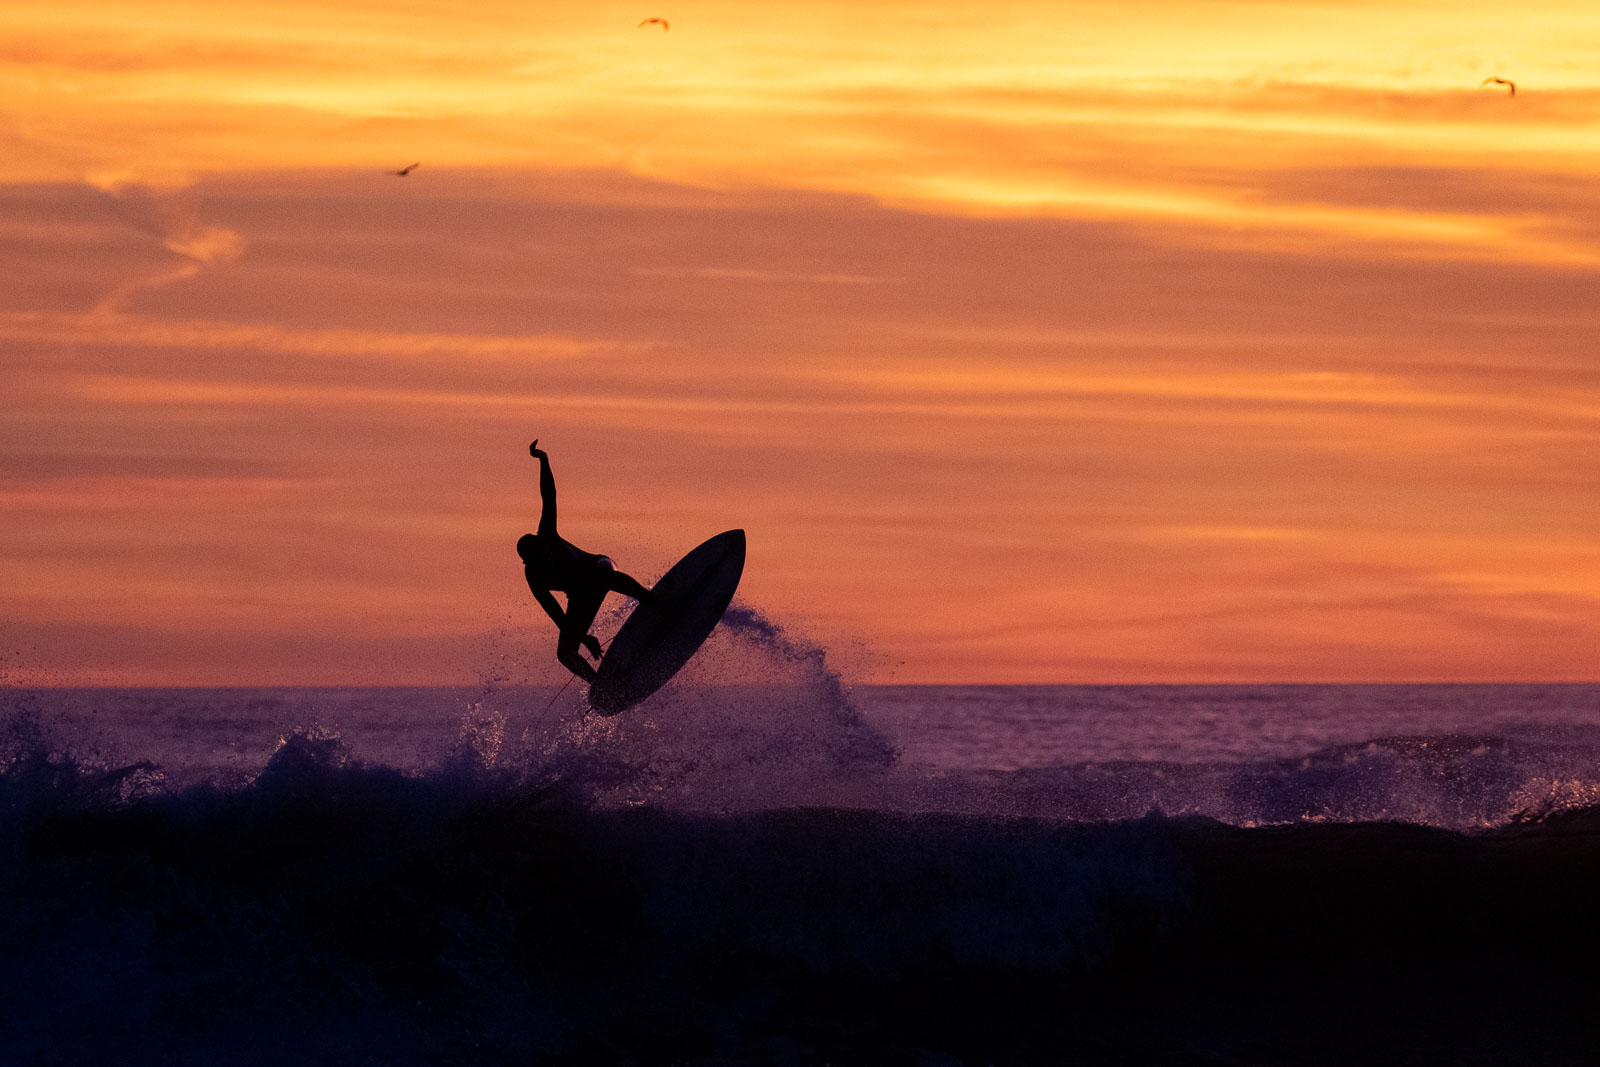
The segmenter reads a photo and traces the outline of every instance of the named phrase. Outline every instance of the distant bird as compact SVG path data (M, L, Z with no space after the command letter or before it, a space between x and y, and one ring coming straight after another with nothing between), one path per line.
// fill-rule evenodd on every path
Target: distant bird
M653 24L661 26L663 32L667 32L671 29L667 20L663 18L656 18L648 18L640 22L636 28L641 28Z
M420 165L420 162L414 162L413 164L406 166L403 169L387 172L395 176L403 177L408 176L410 172Z
M1515 82L1499 77L1488 77L1481 83L1480 88L1488 86L1492 84L1503 85L1509 88L1509 95L1513 98L1516 94L1517 88Z

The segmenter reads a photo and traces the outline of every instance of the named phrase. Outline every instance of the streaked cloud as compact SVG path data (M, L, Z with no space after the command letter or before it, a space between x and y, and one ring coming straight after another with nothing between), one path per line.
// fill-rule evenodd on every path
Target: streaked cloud
M175 321L108 313L99 309L87 314L18 313L0 314L0 338L61 344L104 344L179 349L239 349L303 356L334 355L345 358L396 357L461 357L493 360L568 359L620 351L639 350L640 346L601 340L553 336L489 336L462 334L420 334L351 330L298 329L271 324L250 324L199 320Z
M824 639L866 640L905 682L1592 678L1600 595L1592 545L1600 464L1595 138L1600 124L1600 13L1578 4L1177 3L807 4L782 10L699 0L672 12L673 34L633 34L639 13L621 5L243 3L219 9L173 0L128 7L24 2L10 6L0 54L0 267L11 281L0 293L0 629L65 680L470 680L484 633L528 616L512 544L538 513L525 444L536 435L552 449L572 537L647 575L716 528L751 530L747 598ZM536 670L551 636L535 628L516 637ZM1517 78L1519 96L1477 91L1491 73Z

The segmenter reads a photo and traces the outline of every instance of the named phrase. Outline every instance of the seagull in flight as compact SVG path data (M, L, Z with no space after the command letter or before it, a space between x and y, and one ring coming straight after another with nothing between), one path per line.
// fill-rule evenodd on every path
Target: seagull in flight
M639 23L637 28L642 28L649 25L655 24L661 26L663 32L668 32L670 28L668 21L663 18L652 17L645 19Z
M413 164L406 166L403 169L387 172L395 176L403 177L408 176L410 172L420 165L420 162L414 162Z
M1488 77L1481 83L1480 88L1486 87L1492 84L1504 85L1509 88L1509 95L1514 98L1517 90L1515 82L1499 77Z

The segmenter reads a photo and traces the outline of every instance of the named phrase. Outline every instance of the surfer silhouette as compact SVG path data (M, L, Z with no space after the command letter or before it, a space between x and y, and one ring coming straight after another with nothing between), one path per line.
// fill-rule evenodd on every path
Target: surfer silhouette
M559 628L557 660L580 678L592 684L597 672L581 655L580 647L587 649L597 662L603 652L597 638L588 632L607 593L614 591L644 603L653 595L632 577L618 570L609 557L582 551L557 533L556 489L547 453L537 447L537 438L530 446L530 454L540 462L541 519L536 534L524 534L517 542L517 551L524 563L526 580L536 600ZM565 592L567 599L565 611L553 595L554 591Z

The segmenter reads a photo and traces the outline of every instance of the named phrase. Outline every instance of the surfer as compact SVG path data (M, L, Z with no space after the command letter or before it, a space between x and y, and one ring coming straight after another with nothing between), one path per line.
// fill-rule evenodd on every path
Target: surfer
M530 446L530 455L540 461L541 520L536 534L524 534L517 542L517 551L524 563L526 580L535 598L560 629L556 659L580 678L592 684L597 672L580 654L580 646L587 649L597 662L603 653L598 639L588 632L607 592L615 591L644 603L653 595L632 577L617 570L611 558L583 551L561 537L557 531L556 491L548 457L535 440ZM552 592L564 592L568 598L565 612Z

